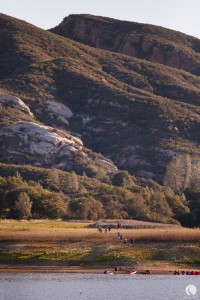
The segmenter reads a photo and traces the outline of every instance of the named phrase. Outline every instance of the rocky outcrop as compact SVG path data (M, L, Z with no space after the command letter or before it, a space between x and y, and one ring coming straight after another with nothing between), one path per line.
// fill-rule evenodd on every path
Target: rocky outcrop
M57 121L62 123L66 125L68 125L68 119L72 117L73 115L72 111L66 106L64 104L54 101L46 101L45 107L44 108L45 112L46 112L51 116L57 119Z
M196 74L200 74L200 60L199 47L200 43L198 39L187 36L179 32L151 25L140 24L138 23L121 21L108 18L97 17L89 15L71 15L65 18L59 25L50 30L55 33L67 37L94 47L125 54L131 56L145 59L154 62L166 65L174 68L178 68Z
M21 99L11 95L5 94L0 94L0 106L7 107L9 107L17 109L26 113L31 116L33 116L29 108Z
M65 170L72 170L76 161L83 157L83 164L95 163L95 154L91 151L84 147L82 141L78 138L71 135L65 131L60 130L47 126L42 125L32 122L20 122L16 124L3 127L0 132L0 152L1 162L21 164L31 164L37 166L53 167ZM112 171L117 169L112 163L106 162L104 157L98 159L98 165L102 166L107 171Z

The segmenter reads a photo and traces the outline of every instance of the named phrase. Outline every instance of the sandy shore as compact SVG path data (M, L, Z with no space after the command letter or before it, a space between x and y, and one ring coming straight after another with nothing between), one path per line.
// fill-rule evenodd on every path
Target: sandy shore
M86 267L75 266L45 265L25 265L19 264L15 265L7 264L1 264L0 267L0 273L70 273L93 274L103 274L105 267ZM169 275L174 273L175 267L172 265L166 264L165 266L161 265L161 266L155 266L148 265L140 266L136 268L137 272L137 274L142 274L146 269L151 270L152 275L153 274L162 275ZM108 268L108 270L113 272L116 274L127 274L130 270L131 269L124 266L121 271L114 272L114 268ZM200 270L196 268L180 267L176 269L183 270L189 270L198 271Z

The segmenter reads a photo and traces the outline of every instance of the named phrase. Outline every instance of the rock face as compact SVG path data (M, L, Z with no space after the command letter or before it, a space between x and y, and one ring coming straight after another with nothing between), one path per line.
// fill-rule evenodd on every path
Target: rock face
M94 47L125 54L131 56L145 59L154 62L166 65L172 67L182 69L195 74L200 74L200 64L198 61L200 58L199 50L200 44L199 40L192 37L189 37L181 33L151 25L140 24L138 23L121 21L108 18L97 17L89 15L71 15L65 18L61 24L50 30L55 33Z
M1 162L21 164L32 164L36 166L42 166L53 167L65 170L69 170L73 169L73 165L75 160L82 156L84 157L84 163L89 163L95 160L95 154L83 147L83 143L79 138L75 137L64 131L32 122L19 122L19 123L2 128L0 132L0 152ZM106 162L104 157L98 160L98 164L104 167L108 172L117 169L112 163Z
M9 107L17 109L22 111L30 115L31 116L33 116L29 108L21 99L11 95L5 94L0 94L0 105L4 106L5 107Z
M64 124L68 125L68 119L72 117L73 115L72 111L66 106L64 104L54 101L46 101L45 110L47 112L50 114L52 114L52 116L57 118L57 122L58 121Z

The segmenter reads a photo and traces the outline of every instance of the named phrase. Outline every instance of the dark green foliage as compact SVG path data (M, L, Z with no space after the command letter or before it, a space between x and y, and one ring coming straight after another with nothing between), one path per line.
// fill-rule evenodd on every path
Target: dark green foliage
M87 219L90 220L97 220L105 217L105 212L103 206L101 202L96 200L91 196L87 195L89 196L81 198L77 198L74 200L72 199L70 203L69 208L71 211L71 216L69 213L69 217L73 218L73 217L85 220Z
M126 171L121 171L117 173L113 176L112 183L113 185L127 187L132 187L134 183L133 180L132 176L130 176L130 174Z
M32 216L34 218L53 218L51 219L60 218L67 210L67 197L48 190L43 188L40 184L32 181L27 182L23 180L18 173L14 176L10 176L6 178L0 177L0 187L1 201L0 210L3 215L6 210L7 212L7 217L23 219L23 218L27 218Z
M200 191L199 189L195 190L187 189L185 191L185 195L188 200L188 202L190 210L190 215L189 213L182 216L181 215L181 220L185 226L189 226L194 227L192 226L200 227Z
M32 203L27 193L25 192L20 192L18 196L17 202L16 200L15 203L15 209L16 215L18 218L19 219L27 219L31 217L31 213Z
M143 187L138 185L116 186L104 183L94 178L90 178L85 175L79 176L72 172L66 172L54 169L45 169L28 166L4 165L0 163L0 175L5 176L0 178L0 212L3 217L8 209L7 217L13 217L13 213L15 208L15 203L20 193L25 192L33 203L32 208L32 218L66 218L96 220L102 218L124 218L144 220L168 223L175 223L184 215L189 212L184 199L170 191L166 192L160 185L149 183L155 188ZM122 173L132 180L131 185L135 179L126 173L120 171L120 177Z

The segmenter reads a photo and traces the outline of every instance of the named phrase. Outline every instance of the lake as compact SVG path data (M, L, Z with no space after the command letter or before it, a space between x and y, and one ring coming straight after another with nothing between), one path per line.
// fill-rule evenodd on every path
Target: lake
M120 275L86 274L48 274L28 274L0 273L0 300L79 300L108 300L127 300L131 299L140 300L151 300L200 299L200 276L189 276L157 275ZM188 285L187 294L185 290Z

